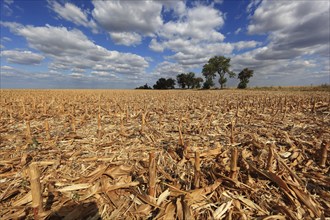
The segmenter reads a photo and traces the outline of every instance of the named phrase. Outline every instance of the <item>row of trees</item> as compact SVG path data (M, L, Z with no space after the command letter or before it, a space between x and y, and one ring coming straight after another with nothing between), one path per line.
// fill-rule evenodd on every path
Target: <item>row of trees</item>
M200 88L201 87L201 83L204 81L203 78L199 77L196 78L195 75L195 73L191 72L187 73L183 73L176 76L177 80L179 86L183 89L185 89L187 87L188 89L192 88L192 89L196 88Z
M187 73L182 73L177 75L176 79L179 87L183 89L188 88L188 89L192 88L201 88L201 83L203 83L203 89L209 89L215 85L214 80L217 74L219 75L219 82L221 90L225 87L227 80L226 75L228 75L231 79L237 75L232 71L230 69L231 66L230 61L232 59L222 56L215 56L209 59L208 63L203 66L202 73L205 78L205 83L202 77L195 77L195 73L191 72ZM244 68L238 75L239 82L238 87L240 89L244 89L246 88L250 78L253 76L253 70L247 69L249 68ZM174 79L170 78L166 79L164 78L160 78L153 87L155 89L174 89L176 83ZM138 89L152 89L146 84L137 88Z

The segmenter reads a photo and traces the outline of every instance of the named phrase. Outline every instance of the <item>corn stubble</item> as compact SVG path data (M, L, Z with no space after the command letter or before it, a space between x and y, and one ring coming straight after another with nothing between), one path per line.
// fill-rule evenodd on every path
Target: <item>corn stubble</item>
M127 91L93 90L1 90L0 113L1 132L0 141L0 219L205 219L321 219L330 216L330 184L329 169L330 111L329 92L311 92L211 91Z

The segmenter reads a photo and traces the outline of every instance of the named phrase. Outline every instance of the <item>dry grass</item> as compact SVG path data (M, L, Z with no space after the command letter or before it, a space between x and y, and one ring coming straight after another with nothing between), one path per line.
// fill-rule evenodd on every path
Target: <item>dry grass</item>
M63 219L120 219L310 219L330 217L330 179L329 175L330 103L329 92L253 91L135 91L113 90L1 90L0 126L0 219Z

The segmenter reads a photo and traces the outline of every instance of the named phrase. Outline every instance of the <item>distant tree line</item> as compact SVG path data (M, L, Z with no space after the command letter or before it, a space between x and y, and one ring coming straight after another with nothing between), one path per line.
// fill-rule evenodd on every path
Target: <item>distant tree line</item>
M210 58L208 62L204 65L202 70L202 74L205 78L205 82L202 77L196 77L194 72L184 73L178 74L176 77L176 81L171 78L162 78L158 79L156 83L153 87L155 89L174 89L177 81L178 86L183 89L198 89L202 87L204 89L209 89L215 86L214 80L217 74L219 75L219 82L221 90L226 86L227 80L226 75L228 75L231 79L237 75L232 71L230 69L231 65L230 63L231 59L223 56L215 56ZM245 68L238 74L238 78L240 81L237 88L242 89L247 88L247 84L249 83L249 79L253 76L254 71L247 68ZM146 84L143 86L138 87L135 89L151 89L151 87Z

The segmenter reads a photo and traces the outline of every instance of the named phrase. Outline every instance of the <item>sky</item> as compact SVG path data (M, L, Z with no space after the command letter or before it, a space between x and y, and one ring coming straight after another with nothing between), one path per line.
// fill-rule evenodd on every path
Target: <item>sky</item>
M205 0L201 1L159 0L95 0L91 1L63 0L1 0L1 40L0 44L1 52L1 88L96 88L129 89L146 84L151 86L160 78L176 77L180 73L194 72L197 76L201 76L202 68L212 56L223 56L231 58L231 70L237 74L245 68L254 69L254 76L250 80L249 86L289 86L330 84L330 0ZM235 78L228 80L227 87L236 87L239 81Z

